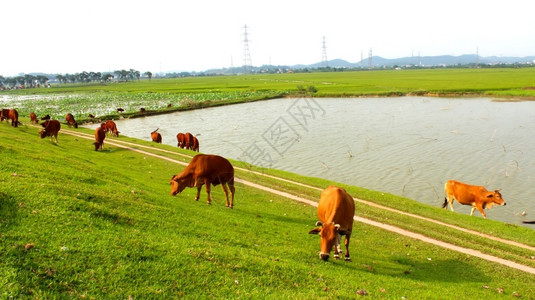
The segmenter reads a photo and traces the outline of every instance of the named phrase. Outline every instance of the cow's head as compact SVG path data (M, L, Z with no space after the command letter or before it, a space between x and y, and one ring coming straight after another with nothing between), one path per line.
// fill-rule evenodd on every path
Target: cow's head
M41 138L43 139L44 138L47 136L46 131L46 129L41 129L39 133Z
M487 202L485 203L483 208L489 209L494 205L506 206L506 203L502 197L501 192L500 194L501 189L498 189L493 192L489 192L489 193L486 198L487 200Z
M327 223L323 224L320 220L316 224L316 226L321 226L309 231L309 234L319 234L321 238L320 247L321 252L319 253L320 258L326 261L328 260L333 247L338 240L339 244L342 235L347 234L340 230L340 225L333 223Z
M180 178L179 175L174 175L170 181L171 189L171 195L173 196L180 193L186 188L187 184L187 180L183 178Z
M101 143L97 142L95 142L93 143L95 147L95 151L99 151L97 150L101 147Z

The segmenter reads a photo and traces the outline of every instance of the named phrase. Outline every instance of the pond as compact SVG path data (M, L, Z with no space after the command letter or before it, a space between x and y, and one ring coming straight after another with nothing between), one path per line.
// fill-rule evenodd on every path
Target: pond
M500 189L508 206L486 210L488 218L518 224L523 220L535 220L535 202L530 198L535 189L535 102L501 102L486 98L448 98L402 97L397 98L376 98L280 99L212 108L134 119L116 120L119 131L124 135L150 140L150 132L158 128L163 138L163 143L177 146L176 133L189 131L199 139L201 152L221 155L226 157L309 176L318 177L402 196L440 208L444 200L443 184L451 178L475 185L483 185L490 190ZM470 207L454 204L457 213L470 214Z

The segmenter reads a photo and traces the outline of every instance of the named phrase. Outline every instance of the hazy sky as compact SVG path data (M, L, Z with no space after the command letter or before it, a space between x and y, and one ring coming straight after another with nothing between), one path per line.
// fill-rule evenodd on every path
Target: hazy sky
M243 65L244 24L248 29L249 47L253 66L271 64L280 65L307 64L320 62L322 58L322 40L325 36L327 58L357 62L372 49L374 56L390 57L475 54L478 48L480 56L535 56L535 0L486 1L464 0L333 0L329 1L305 0L271 0L267 1L243 0L145 0L90 0L85 1L59 0L26 0L21 1L2 1L0 23L2 33L0 47L0 75L7 76L33 72L60 73L75 73L85 71L104 72L131 68L142 72L194 71Z

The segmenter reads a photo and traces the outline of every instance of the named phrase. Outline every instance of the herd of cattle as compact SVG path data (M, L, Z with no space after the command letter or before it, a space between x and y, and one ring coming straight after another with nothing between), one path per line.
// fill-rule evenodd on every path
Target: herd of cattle
M321 192L317 213L319 220L309 234L318 234L321 238L320 246L321 246L320 258L327 261L334 246L334 256L337 260L342 252L341 245L341 239L345 234L345 260L350 262L349 247L349 242L352 230L355 210L354 198L343 189L335 186L330 186ZM207 203L211 204L210 190L212 185L216 186L221 184L225 195L227 207L233 208L235 191L234 182L234 168L228 160L220 156L213 155L197 154L183 171L170 179L171 195L176 195L180 193L187 187L197 187L197 192L195 200L199 200L201 188L205 185L207 196ZM472 205L471 216L477 208L482 215L486 219L485 209L489 209L494 205L506 205L499 190L489 191L482 186L474 186L453 180L446 182L444 190L445 199L442 207L447 209L448 202L453 212L453 199L463 205ZM107 133L118 137L119 135L115 122L108 120L95 130L95 150L101 150ZM41 139L48 136L57 143L57 138L61 125L59 121L53 120L48 115L40 119L46 121L40 124L43 128L40 132ZM190 133L177 133L178 147L199 152L199 141ZM0 122L4 120L11 120L11 125L15 127L21 124L18 120L18 112L14 109L1 109L0 114ZM153 142L162 143L162 136L157 132L159 128L150 133ZM79 127L72 114L66 114L66 121L69 126ZM36 124L39 122L35 113L30 113L31 122ZM230 189L230 201L228 193Z

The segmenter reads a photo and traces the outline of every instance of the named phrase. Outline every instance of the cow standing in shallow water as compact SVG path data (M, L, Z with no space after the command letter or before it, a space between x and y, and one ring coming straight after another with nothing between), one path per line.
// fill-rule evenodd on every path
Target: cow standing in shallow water
M486 215L483 209L489 209L494 205L498 205L505 206L506 204L502 197L499 189L492 192L487 190L482 186L474 186L450 179L445 185L445 199L442 207L447 209L447 205L449 204L452 211L454 211L453 206L453 201L454 199L462 205L472 205L471 216L477 208L485 219Z
M318 216L319 220L315 226L322 226L309 231L309 234L319 234L321 238L321 247L320 258L326 261L329 257L331 251L334 245L334 255L335 259L339 259L339 255L342 251L340 246L342 235L346 235L344 243L346 249L345 258L346 261L351 261L349 251L349 245L353 224L355 208L354 200L344 189L334 186L330 186L322 191L318 207Z
M220 156L214 155L209 155L199 154L194 157L186 168L180 173L173 176L170 182L171 186L171 195L175 195L183 191L187 187L197 187L197 193L195 201L198 201L200 196L200 191L203 185L206 185L207 199L207 203L211 205L211 196L210 198L211 185L217 186L216 185L221 184L223 190L226 198L226 207L233 208L235 190L234 183L234 168L228 160ZM228 189L230 189L231 195L231 200L229 201Z

